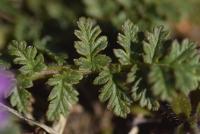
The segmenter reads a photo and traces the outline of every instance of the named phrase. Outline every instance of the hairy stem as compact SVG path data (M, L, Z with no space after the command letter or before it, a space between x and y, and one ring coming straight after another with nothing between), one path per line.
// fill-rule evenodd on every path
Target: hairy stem
M75 68L75 66L71 66L68 65L64 66L50 66L43 70L39 72L37 72L32 76L31 77L31 78L33 81L44 78L48 77L52 75L57 74L66 69L73 68ZM83 71L85 70L80 70L76 69L76 71L81 72L79 73L86 75L84 74L88 74L88 72Z

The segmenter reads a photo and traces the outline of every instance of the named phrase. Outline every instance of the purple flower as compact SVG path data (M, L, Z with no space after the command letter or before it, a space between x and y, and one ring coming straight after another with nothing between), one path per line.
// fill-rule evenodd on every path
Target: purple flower
M11 72L1 69L0 70L0 99L5 99L3 98L8 97L9 94L14 87L16 83L16 81L13 74Z

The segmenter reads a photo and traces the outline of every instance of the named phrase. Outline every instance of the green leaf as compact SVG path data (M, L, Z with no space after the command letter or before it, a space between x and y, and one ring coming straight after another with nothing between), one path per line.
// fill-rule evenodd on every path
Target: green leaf
M171 101L172 97L176 94L176 90L178 90L185 94L187 94L191 91L196 89L198 87L199 77L199 68L200 66L199 61L199 57L200 57L198 53L197 47L194 43L187 41L189 40L184 40L181 45L176 41L174 41L168 55L167 55L163 58L164 59L159 61L155 64L151 66L151 70L149 76L149 81L152 85L152 89L154 94L158 96L163 100L166 100Z
M126 82L129 83L135 82L136 78L136 73L138 69L137 65L136 65L132 66L132 67L129 73L128 73Z
M16 40L38 40L40 37L42 33L42 23L38 20L34 18L32 18L28 16L22 15L20 13L20 16L19 14L15 20L15 26L13 30L13 35Z
M159 102L152 97L150 96L152 95L148 94L148 90L146 89L140 89L134 86L133 85L131 92L132 90L132 95L131 95L134 101L139 101L139 103L141 107L145 107L149 109L150 110L152 110L157 111L159 107Z
M111 1L97 0L93 1L95 0L83 0L83 2L85 6L86 12L88 15L94 17L92 18L106 19L104 18L110 19L108 18L112 17L116 18L116 16L113 16L119 7L118 3L115 1Z
M37 49L35 47L31 46L27 46L26 42L23 42L13 41L9 47L9 51L12 56L15 56L14 62L17 64L22 65L22 68L21 66L20 71L24 74L31 74L35 72L38 72L42 70L46 67L44 63L44 58L42 54L38 54Z
M31 94L25 89L28 88L29 88L33 86L32 80L31 82L26 76L20 75L17 78L17 87L12 91L10 99L10 102L13 107L16 107L19 112L27 113L30 110L28 110L30 103Z
M99 70L103 67L107 65L111 61L110 58L104 55L100 54L99 53L107 47L107 37L105 36L100 36L101 32L101 30L99 26L95 26L95 22L93 20L84 18L80 18L78 22L78 26L79 30L75 30L75 35L78 37L79 41L76 41L75 44L76 51L82 56L78 59L75 59L75 64L81 67L79 68L82 69L90 71L95 71Z
M99 98L101 102L107 102L108 100L108 104L107 106L109 110L111 110L117 115L125 118L130 111L130 106L131 102L128 96L123 88L117 82L114 77L114 73L117 73L115 72L116 70L117 72L118 68L114 68L108 69L110 68L105 68L94 81L94 84L97 85L103 85L103 86L100 93Z
M162 100L166 100L170 101L171 99L175 94L175 90L173 86L173 78L171 78L170 70L168 68L164 68L157 65L155 65L151 67L151 70L149 76L149 82L152 83L152 90L154 94L155 95L160 97L161 99Z
M176 40L172 45L172 47L170 52L166 57L164 61L164 64L167 64L173 68L175 77L176 85L175 85L177 89L179 89L186 94L190 93L188 92L195 89L196 89L198 85L199 77L199 69L200 65L199 62L200 56L197 49L197 45L192 42L188 41L190 40L185 40L181 43L183 44L179 44Z
M127 65L132 63L131 50L131 45L135 45L132 43L135 43L137 40L137 35L139 31L139 30L138 26L136 26L129 20L127 21L126 21L122 27L123 34L120 34L119 32L118 38L118 42L121 46L124 49L114 49L114 53L117 58L119 58L119 62L124 65Z
M142 107L146 107L150 110L158 110L159 106L159 103L151 96L152 95L147 92L150 92L146 89L143 89L140 85L142 78L137 78L136 73L138 69L136 66L134 66L130 69L132 70L128 73L127 80L127 82L132 84L131 92L131 96L134 101L139 101L140 106Z
M173 98L173 100L171 104L173 110L177 115L182 114L184 114L187 119L189 119L192 109L191 103L190 102L189 97L185 96L187 95L182 94L178 94L177 96Z
M77 103L78 100L77 95L78 97L78 92L74 89L73 85L78 83L82 78L82 75L76 71L75 71L71 69L66 69L65 71L60 74L57 74L48 80L48 85L53 86L53 88L49 96L49 99L48 99L50 102L47 114L48 119L50 120L54 120L59 118L61 114L62 115L67 116L69 112L73 105Z
M28 109L30 102L29 102L31 95L26 89L14 89L14 90L11 96L10 101L12 106L14 107L16 106L18 111L20 112L27 113L28 111Z
M1 0L0 3L0 12L2 12L6 14L13 15L11 16L15 16L19 15L19 11L17 10L16 9L12 4L12 2L10 1L5 0Z
M141 81L141 79L140 79L136 81L132 87L131 92L131 97L132 97L134 101L138 101L141 107L145 107L149 109L150 110L154 110L154 111L158 110L159 106L159 104L157 100L156 100L149 94L147 89L145 89L139 88L139 84Z
M163 44L164 46L163 42L167 40L168 36L168 32L164 31L164 27L163 26L159 26L154 28L152 33L147 33L147 41L145 41L143 46L144 54L143 58L145 63L149 63L150 64L158 61L161 56L163 49Z

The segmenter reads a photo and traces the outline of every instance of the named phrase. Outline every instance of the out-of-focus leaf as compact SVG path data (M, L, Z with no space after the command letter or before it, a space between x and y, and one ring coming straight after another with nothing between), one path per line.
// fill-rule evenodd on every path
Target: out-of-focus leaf
M15 8L14 7L12 4L12 2L8 0L0 0L0 12L10 15L14 16L13 17L19 14L18 10Z
M14 31L14 35L16 39L21 41L22 40L27 40L25 41L30 40L34 41L38 39L39 39L39 38L41 34L41 29L42 25L40 21L38 20L34 20L33 18L26 16L20 16L16 18L16 23Z
M191 117L190 116L192 108L191 105L189 98L188 96L187 98L187 96L183 94L180 94L175 97L174 98L171 104L173 110L177 115L181 114L185 114L183 115L187 118Z

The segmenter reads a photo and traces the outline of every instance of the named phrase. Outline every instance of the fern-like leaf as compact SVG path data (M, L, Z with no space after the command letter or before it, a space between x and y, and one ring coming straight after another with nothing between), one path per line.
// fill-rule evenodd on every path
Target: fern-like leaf
M143 46L144 54L143 58L145 63L150 63L157 62L161 56L163 49L163 43L168 37L168 32L164 31L164 30L163 26L159 26L154 28L152 33L147 33L147 41L145 41Z
M129 19L128 21L126 21L122 27L123 34L120 34L119 32L118 38L118 42L121 46L124 49L114 49L114 53L117 58L119 58L119 62L124 65L127 65L132 63L132 58L131 45L137 41L137 35L139 30L138 26L134 25Z
M73 85L78 83L81 78L82 80L82 75L81 75L76 71L70 69L66 69L62 74L57 74L52 77L54 78L50 78L48 81L48 85L53 86L53 88L49 96L49 100L50 102L47 114L48 119L50 120L54 120L59 118L61 114L62 115L67 116L71 108L78 100L77 95L78 97L78 92L74 89Z
M99 98L101 102L105 102L108 101L108 106L107 104L108 109L112 110L116 115L120 116L125 118L130 111L130 107L131 101L124 90L117 82L114 78L114 74L112 73L115 73L116 69L112 68L113 69L105 68L94 81L94 84L97 85L103 85L102 89L101 90L101 94L100 92Z
M44 59L43 55L38 53L36 48L32 46L27 46L27 43L23 41L22 42L14 41L13 41L9 47L9 51L12 56L15 56L14 62L17 64L22 65L22 68L21 66L20 71L24 74L31 74L35 72L38 72L45 68Z
M131 92L132 90L132 97L134 101L139 101L139 103L141 107L145 107L149 109L150 110L154 110L154 111L158 110L159 106L159 102L153 98L152 99L151 95L148 94L148 90L146 89L139 90L139 88L137 88L136 84L134 87L133 85ZM139 81L136 82L136 83L137 84Z
M150 83L153 83L152 87L154 95L158 96L163 100L169 100L170 102L171 98L175 95L175 90L173 86L173 79L170 73L170 70L167 68L163 68L159 66L155 65L151 67L151 71L149 75L149 79Z
M11 105L14 107L16 107L19 112L27 113L29 112L28 107L29 109L31 94L25 89L28 88L29 88L33 86L32 80L31 82L26 76L20 75L17 78L17 87L14 89L13 90L11 94L10 101Z
M146 89L142 88L139 86L141 82L142 78L137 78L136 73L138 70L137 66L136 65L132 67L130 72L128 74L127 79L127 83L131 83L132 85L131 92L131 96L134 101L138 101L141 107L145 107L149 109L150 110L158 110L159 106L158 100L157 102L154 98L153 98L151 94L148 94L149 91Z
M107 37L105 36L100 36L101 32L101 30L99 26L95 26L95 22L93 20L84 18L80 18L80 19L78 22L78 28L80 29L75 31L75 35L78 37L79 41L76 41L75 44L76 51L82 56L78 59L75 60L75 64L80 66L80 69L82 69L90 71L95 71L99 70L110 62L110 58L105 55L99 54L101 51L105 49L108 43L107 42Z
M172 45L172 47L170 52L166 57L164 63L170 65L174 70L174 72L176 84L175 83L176 88L181 90L185 93L187 94L188 92L197 88L199 80L200 77L198 76L199 74L200 63L199 62L200 57L199 53L197 49L197 45L190 41L186 39L180 45L176 40Z
M159 63L154 65L151 67L150 78L150 82L153 83L153 92L157 95L161 96L161 99L170 101L172 97L176 90L175 89L179 90L183 93L187 94L192 90L196 89L198 85L199 79L199 75L198 77L199 71L199 66L200 68L199 60L200 56L198 53L197 46L193 43L187 40L184 40L181 45L176 41L173 42L172 47L168 55L164 57L164 59L160 61L159 62Z

